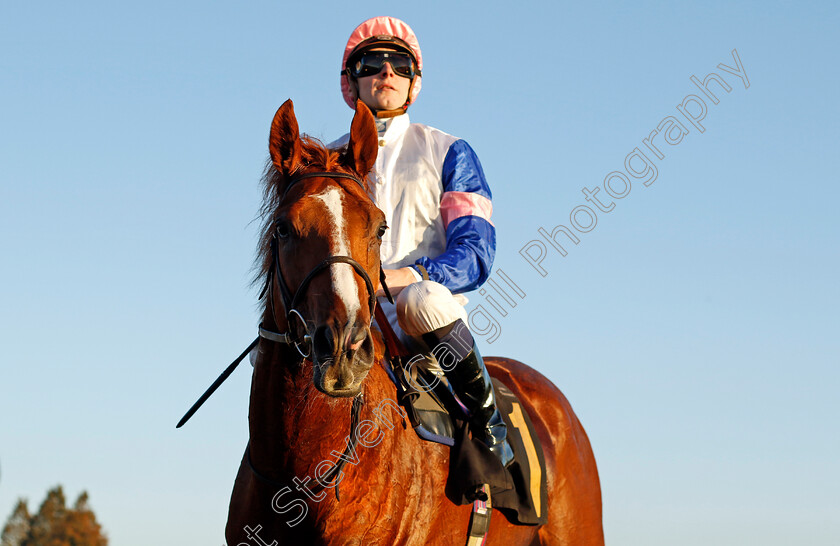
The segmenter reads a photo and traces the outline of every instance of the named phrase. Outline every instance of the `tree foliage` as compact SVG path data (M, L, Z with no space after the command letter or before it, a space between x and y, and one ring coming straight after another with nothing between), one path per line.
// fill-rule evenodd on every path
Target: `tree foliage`
M0 543L3 546L16 546L21 544L23 540L27 537L31 526L31 516L29 513L26 501L21 498L15 507L6 524L0 536Z
M20 499L6 523L0 536L0 546L107 546L108 542L88 503L88 495L85 491L80 494L72 508L66 507L66 501L61 485L49 490L36 515L30 515L26 500Z

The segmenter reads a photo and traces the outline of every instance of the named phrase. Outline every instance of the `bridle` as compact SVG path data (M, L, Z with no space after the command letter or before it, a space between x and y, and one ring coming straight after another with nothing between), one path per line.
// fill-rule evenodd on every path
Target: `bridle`
M260 294L260 300L267 294L272 314L276 323L276 315L272 290L275 278L279 287L289 330L288 332L275 332L266 328L262 323L259 327L259 336L231 363L179 421L176 428L180 428L233 372L238 365L257 345L260 338L279 343L294 346L299 354L304 359L308 358L311 351L311 338L308 334L298 335L292 333L292 320L295 316L301 323L305 333L306 325L304 317L296 308L313 278L332 265L338 263L348 264L363 278L369 295L370 315L372 321L376 310L376 297L374 287L370 277L362 266L350 256L330 256L324 259L309 272L292 295L284 278L280 264L278 242L279 235L276 228L271 240L272 265L266 277L266 283ZM327 484L335 479L356 447L358 440L356 429L364 399L361 392L354 397L351 409L351 422L350 439L342 456L309 490L317 491L325 489ZM343 178L355 181L367 194L367 189L363 181L353 175L336 172L311 172L295 176L289 182L280 200L281 204L286 197L291 187L301 180L309 178ZM273 480L258 471L251 462L249 441L245 456L246 461L251 470L257 478L274 486L283 487L282 483ZM394 303L385 281L385 275L380 263L380 279L381 285L389 302ZM336 498L339 498L338 483L334 485ZM300 348L305 344L310 350L305 352Z
M279 234L276 228L271 240L272 266L268 273L265 285L260 295L260 299L267 294L271 312L276 323L276 314L272 293L275 277L280 290L289 331L281 333L268 330L262 323L259 327L259 337L271 341L293 345L303 360L311 355L311 335L295 335L293 325L293 318L298 319L306 332L306 320L297 308L312 279L333 264L342 263L350 265L364 280L368 292L371 321L374 318L377 303L374 286L367 272L356 260L349 256L329 256L323 260L308 273L292 295L283 274L279 257ZM354 397L351 409L351 417L349 441L342 456L309 490L317 492L323 489L338 476L349 457L355 450L358 440L356 429L364 400L362 391ZM331 172L312 172L299 175L290 180L280 200L281 204L292 186L299 181L308 178L343 178L355 181L367 194L367 189L362 180L350 174ZM245 459L253 474L262 481L276 487L284 485L260 473L250 460L250 441L245 453ZM394 303L385 281L384 271L380 265L380 281L389 302ZM340 500L338 483L334 483L335 499ZM309 349L305 352L301 347L305 345Z
M265 285L260 295L260 299L267 294L273 317L277 318L272 295L275 277L279 287L289 331L281 333L272 331L260 323L259 336L270 341L293 345L303 359L308 358L311 353L311 337L306 333L306 320L297 308L311 281L318 275L333 264L342 263L350 265L365 282L369 298L370 316L372 321L376 305L375 289L369 275L358 261L349 256L329 256L323 260L308 273L292 295L282 272L279 255L278 228L272 235L271 245L272 259L272 266L267 275ZM309 178L343 178L355 181L367 193L367 189L362 180L353 175L337 172L311 172L295 176L289 182L279 202L284 201L292 186L301 180ZM380 280L389 301L393 301L385 284L384 273L380 264ZM303 327L303 333L295 333L293 325L296 319ZM305 352L302 347L308 347Z

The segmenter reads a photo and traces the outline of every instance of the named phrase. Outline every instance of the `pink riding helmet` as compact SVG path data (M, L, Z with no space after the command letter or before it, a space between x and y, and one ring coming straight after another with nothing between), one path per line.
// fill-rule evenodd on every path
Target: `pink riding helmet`
M379 36L394 37L404 42L411 50L416 59L418 72L414 79L405 107L413 103L419 93L421 86L422 56L418 41L412 29L404 22L393 17L379 16L368 20L359 25L351 34L344 51L341 67L342 72L340 81L342 93L345 101L353 110L356 105L351 90L351 85L347 75L343 72L348 59L355 49L364 41Z

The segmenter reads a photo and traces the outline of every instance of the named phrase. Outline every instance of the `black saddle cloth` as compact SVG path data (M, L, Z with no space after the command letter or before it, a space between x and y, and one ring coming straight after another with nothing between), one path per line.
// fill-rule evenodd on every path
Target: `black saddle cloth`
M515 456L514 461L505 469L498 459L483 443L470 437L467 424L463 421L457 422L458 436L451 452L449 480L446 493L460 504L472 503L476 496L476 491L485 483L490 486L492 507L501 510L511 522L526 525L541 525L547 523L547 488L544 455L538 438L528 415L515 395L504 384L493 378L497 406L507 426L507 437Z
M498 459L482 442L471 437L462 404L446 394L446 389L436 389L425 392L410 387L427 382L415 375L410 382L403 372L388 369L389 374L397 387L401 405L405 408L416 433L423 439L451 446L449 475L445 493L455 504L471 504L475 499L486 500L480 490L482 485L489 484L492 506L502 512L512 523L524 525L541 525L547 523L547 488L544 456L540 442L529 416L516 396L501 382L493 378L497 406L507 426L507 437L514 454L514 461L505 468Z

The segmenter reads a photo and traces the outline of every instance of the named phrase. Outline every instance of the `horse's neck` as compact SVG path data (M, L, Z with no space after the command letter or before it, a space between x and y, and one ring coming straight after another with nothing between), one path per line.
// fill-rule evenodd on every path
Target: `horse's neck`
M295 476L302 480L307 476L314 477L315 467L323 461L335 462L347 446L347 439L351 431L352 398L332 398L317 391L312 383L312 363L299 363L293 348L271 343L259 357L252 382L251 398L249 416L251 455L254 466L262 473L283 481L291 481ZM364 457L365 463L359 470L370 467L371 463L387 457L394 445L393 438L384 438L388 428L382 427L382 442L374 449L356 448L349 458ZM363 410L361 419L368 419L375 408L380 406L382 385L375 389L375 384L382 381L374 381L366 386L367 405L378 404ZM392 408L386 407L380 411L387 424L401 419ZM369 439L377 434L368 427L363 430L357 425L357 432L366 432Z

